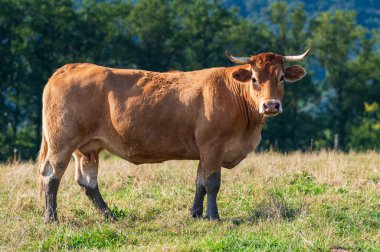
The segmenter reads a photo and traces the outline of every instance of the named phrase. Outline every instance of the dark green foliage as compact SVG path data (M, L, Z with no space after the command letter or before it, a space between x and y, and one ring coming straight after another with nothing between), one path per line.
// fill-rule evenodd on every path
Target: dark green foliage
M137 68L158 71L177 70L193 70L210 67L232 65L224 56L225 48L242 57L264 51L271 51L283 54L298 54L311 46L311 57L303 63L309 74L300 82L287 85L284 101L284 114L267 122L263 135L262 149L275 148L284 151L300 149L330 148L333 144L334 135L339 133L341 148L363 150L378 148L378 133L374 115L365 111L363 105L379 101L380 91L380 71L376 71L380 63L378 33L358 25L356 13L336 9L350 10L358 7L360 24L368 24L362 20L363 12L377 8L371 1L366 5L351 1L341 5L339 1L330 1L315 5L310 1L299 2L259 1L232 1L241 7L246 6L241 12L247 19L240 16L238 10L229 8L231 1L187 0L94 1L74 1L28 0L10 1L0 0L0 98L0 161L34 158L38 152L41 136L41 96L43 87L52 73L63 64L75 62L91 62L112 67Z
M350 140L350 144L354 147L358 148L360 150L369 150L367 149L380 150L380 141L379 143L380 135L380 112L379 103L375 102L371 104L365 103L365 115L362 119L362 121L359 126L355 126L351 128Z

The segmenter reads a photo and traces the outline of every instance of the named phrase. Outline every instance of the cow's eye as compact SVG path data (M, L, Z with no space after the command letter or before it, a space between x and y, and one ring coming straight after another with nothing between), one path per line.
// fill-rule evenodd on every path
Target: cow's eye
M286 77L282 76L281 75L280 82L282 82L286 79L284 78Z
M252 78L252 80L253 84L257 84L257 82L256 78Z

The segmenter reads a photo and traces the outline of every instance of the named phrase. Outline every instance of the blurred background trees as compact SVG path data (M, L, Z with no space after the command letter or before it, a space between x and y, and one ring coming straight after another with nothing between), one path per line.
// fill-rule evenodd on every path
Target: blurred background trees
M224 50L228 49L239 57L266 51L271 51L281 54L299 54L311 46L312 52L309 59L302 63L310 73L300 82L286 85L284 104L285 113L267 122L260 149L274 148L283 151L332 148L335 134L339 135L341 149L368 150L379 149L380 135L380 62L378 26L380 5L373 1L295 1L253 0L249 1L217 0L142 0L136 1L102 0L0 0L0 161L9 160L15 153L22 159L34 158L39 150L41 123L41 98L43 87L52 73L63 64L74 62L87 62L121 68L137 68L157 71L176 70L193 70L217 66L228 66L233 65L224 57Z

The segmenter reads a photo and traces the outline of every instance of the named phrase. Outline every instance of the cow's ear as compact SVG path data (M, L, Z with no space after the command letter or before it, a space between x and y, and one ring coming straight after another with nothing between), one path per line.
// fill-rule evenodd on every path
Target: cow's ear
M232 73L232 77L237 80L241 82L245 82L249 81L252 77L252 73L251 71L246 69L240 68Z
M303 78L306 74L306 72L304 68L298 65L293 65L295 66L291 66L285 69L285 80L289 82L294 82L299 80Z

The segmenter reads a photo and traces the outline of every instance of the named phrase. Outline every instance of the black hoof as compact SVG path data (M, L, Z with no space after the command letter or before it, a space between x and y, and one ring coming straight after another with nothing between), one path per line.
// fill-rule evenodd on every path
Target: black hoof
M211 221L221 221L221 219L219 215L217 214L215 215L207 215L203 218Z
M114 215L113 214L111 211L109 211L103 214L106 220L111 222L115 222L118 221L118 218Z
M197 219L199 219L203 217L202 211L203 213L202 209L198 209L196 210L191 210L190 214L192 218Z
M56 217L51 218L49 217L45 217L44 219L44 223L47 224L58 224L58 218Z

